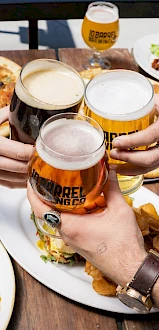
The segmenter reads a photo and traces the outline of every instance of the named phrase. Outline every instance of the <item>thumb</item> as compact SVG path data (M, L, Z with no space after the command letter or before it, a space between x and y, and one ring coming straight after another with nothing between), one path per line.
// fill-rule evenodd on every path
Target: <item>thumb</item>
M103 191L106 202L108 207L112 205L116 206L125 201L120 189L117 178L117 174L116 173L113 169L113 165L109 166L109 172L108 179L105 186Z
M81 214L61 213L61 223L57 228L62 239L69 245L73 245L75 240L76 242L77 238L81 236L84 229L84 227L86 223L86 215ZM27 192L27 196L29 201L31 205L32 210L33 210L36 217L42 219L45 212L49 212L51 209L51 207L41 201L37 196L31 186L29 182L28 181ZM86 209L85 212L87 212Z

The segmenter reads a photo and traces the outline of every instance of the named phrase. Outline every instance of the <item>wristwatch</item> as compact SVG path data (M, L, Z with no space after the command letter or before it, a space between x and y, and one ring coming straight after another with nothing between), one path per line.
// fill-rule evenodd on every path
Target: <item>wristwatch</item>
M148 254L137 271L131 282L126 285L126 287L117 286L117 296L121 302L128 306L129 307L141 313L148 313L151 309L153 306L153 302L151 296L151 292L153 287L159 276L159 253L153 250L150 250Z

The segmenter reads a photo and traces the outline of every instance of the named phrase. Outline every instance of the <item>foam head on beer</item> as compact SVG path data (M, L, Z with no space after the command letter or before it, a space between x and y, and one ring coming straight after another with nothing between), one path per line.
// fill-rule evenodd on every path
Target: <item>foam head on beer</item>
M100 134L99 131L87 122L86 121L69 119L70 120L62 119L58 119L60 120L53 121L42 130L41 135L37 140L36 145L36 149L41 159L51 166L57 168L61 170L83 170L91 167L97 164L103 157L105 153L105 146L103 142L103 135Z
M91 21L98 23L111 23L118 20L118 10L114 10L114 6L113 9L110 5L110 7L107 6L97 5L92 7L91 7L87 10L86 15L87 19L89 19Z
M65 109L78 102L82 99L84 91L84 86L83 82L81 78L76 71L63 63L58 61L44 59L40 59L29 63L31 65L26 65L22 71L21 76L17 82L15 89L16 93L20 100L32 107L40 109L47 110Z
M85 94L85 100L87 105L93 112L102 117L110 120L127 121L135 120L143 117L147 115L152 110L153 106L153 88L149 80L140 74L132 71L121 70L112 71L112 72L99 75L93 79L87 86Z

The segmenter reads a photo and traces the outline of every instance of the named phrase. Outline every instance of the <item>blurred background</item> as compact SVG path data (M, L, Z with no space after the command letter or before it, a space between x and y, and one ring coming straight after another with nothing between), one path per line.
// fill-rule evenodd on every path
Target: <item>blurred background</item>
M81 35L81 29L82 19L71 19L69 20L58 20L38 21L39 37L39 49L54 48L57 52L57 48L63 48L67 47L74 48L82 48L87 47L84 42ZM142 37L146 35L158 32L159 22L159 18L131 18L127 19L123 17L120 21L120 31L119 38L117 42L114 47L125 48L131 50L136 41ZM8 22L0 22L0 50L28 49L28 21L10 21Z

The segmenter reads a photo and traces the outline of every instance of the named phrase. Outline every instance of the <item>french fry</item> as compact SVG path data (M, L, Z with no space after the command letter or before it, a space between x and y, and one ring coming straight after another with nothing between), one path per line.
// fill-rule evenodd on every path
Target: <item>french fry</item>
M144 210L147 214L151 215L157 220L159 220L159 217L153 204L149 203L148 203L146 204L145 204L139 207L139 209L140 209Z
M149 228L149 224L148 217L147 213L140 209L137 209L135 208L133 209L135 214L136 220L141 231L143 236L149 235L150 231Z
M100 280L103 278L104 274L97 268L93 265L87 260L86 261L85 268L85 272L89 275L93 277L94 279L99 281Z
M92 284L93 288L98 294L106 296L116 296L116 289L117 285L111 281L103 277L99 280L94 279Z
M153 240L153 247L158 253L159 251L159 235L158 235L154 237Z

